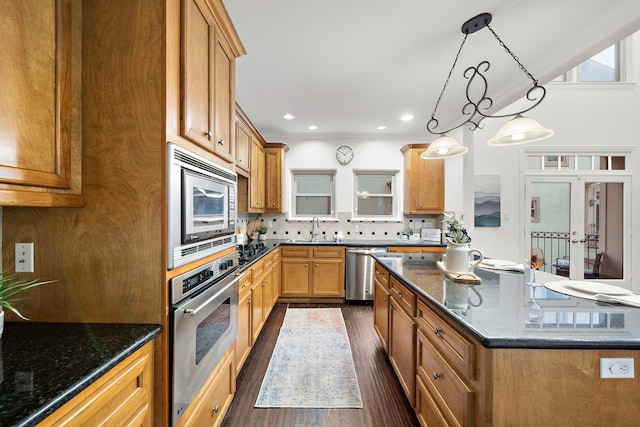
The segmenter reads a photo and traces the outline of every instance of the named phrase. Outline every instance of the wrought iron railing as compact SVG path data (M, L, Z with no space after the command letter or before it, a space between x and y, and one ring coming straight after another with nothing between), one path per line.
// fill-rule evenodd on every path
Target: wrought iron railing
M555 274L564 273L568 273L568 268L569 252L571 241L576 238L568 232L546 231L535 231L531 233L531 248L542 248L544 252L545 263L539 270ZM600 252L599 247L599 233L586 233L583 238L584 248L584 269L592 269L597 255ZM558 262L558 260L566 260L566 272L559 265L564 265L564 262Z

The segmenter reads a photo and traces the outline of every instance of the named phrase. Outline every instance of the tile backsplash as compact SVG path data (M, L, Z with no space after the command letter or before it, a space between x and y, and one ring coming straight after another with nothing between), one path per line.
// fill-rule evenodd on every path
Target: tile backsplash
M333 240L336 233L341 230L346 240L400 240L402 230L407 227L412 228L419 235L422 228L440 228L442 216L405 216L403 222L389 221L363 221L351 220L351 212L338 212L338 221L320 221L319 239ZM310 221L288 220L285 214L255 214L239 213L238 220L240 225L245 225L252 220L259 219L262 225L269 227L266 238L279 239L305 239L310 237L312 227Z

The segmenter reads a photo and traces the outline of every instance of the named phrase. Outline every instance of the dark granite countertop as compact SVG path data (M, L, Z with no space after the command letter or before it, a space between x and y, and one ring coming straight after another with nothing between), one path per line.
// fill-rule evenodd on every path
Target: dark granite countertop
M275 247L281 245L326 245L352 247L400 247L404 246L413 247L445 247L447 244L422 240L402 240L396 239L382 240L364 240L346 239L342 242L338 242L331 240L320 240L315 242L305 241L307 240L294 238L292 239L268 239L263 242L269 247Z
M392 273L432 304L445 317L451 320L476 339L485 347L498 348L546 348L581 349L596 348L619 349L640 349L640 308L598 303L591 300L569 296L551 291L543 286L533 288L525 283L524 274L491 271L477 268L474 273L482 279L481 285L471 287L458 284L446 279L436 266L436 261L440 259L440 254L397 254L396 262L372 255ZM567 279L558 276L557 280Z
M161 329L159 325L114 324L42 323L38 322L10 322L5 324L1 339L0 380L0 426L31 426L37 424L104 374L159 334Z

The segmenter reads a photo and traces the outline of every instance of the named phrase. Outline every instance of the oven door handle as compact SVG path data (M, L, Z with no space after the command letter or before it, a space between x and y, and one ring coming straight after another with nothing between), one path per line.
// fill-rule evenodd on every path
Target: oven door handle
M226 291L230 287L240 280L246 273L241 273L234 276L236 277L231 281L224 288L201 304L197 307L192 309L186 308L184 309L184 313L194 316L205 307L214 300L219 297L219 295Z

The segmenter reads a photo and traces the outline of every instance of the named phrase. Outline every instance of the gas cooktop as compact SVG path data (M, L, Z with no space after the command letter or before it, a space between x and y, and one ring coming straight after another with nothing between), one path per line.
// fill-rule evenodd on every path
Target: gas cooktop
M242 245L238 245L237 250L239 257L239 265L244 265L250 262L259 257L263 254L268 251L267 246L263 243L259 242L257 243Z

